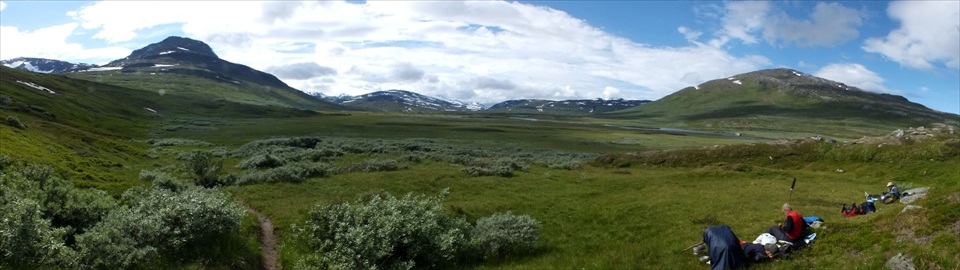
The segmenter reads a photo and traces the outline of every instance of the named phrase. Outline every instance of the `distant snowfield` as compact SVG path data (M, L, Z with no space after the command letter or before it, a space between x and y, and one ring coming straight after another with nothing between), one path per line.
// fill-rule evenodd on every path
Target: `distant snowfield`
M26 82L18 80L17 81L17 82L31 87L36 89L46 91L51 94L56 94L56 92L48 88L35 84L31 82Z
M8 64L5 66L12 68L16 68L22 65L25 69L32 72L43 73L47 74L52 72L52 70L42 70L34 66L30 62L26 61L17 61Z
M164 55L176 52L177 51L163 51L165 52L160 52L159 55Z
M121 67L95 67L97 68L92 68L81 71L81 72L94 71L102 71L119 70L123 68Z
M154 67L171 67L176 66L175 64L154 64Z

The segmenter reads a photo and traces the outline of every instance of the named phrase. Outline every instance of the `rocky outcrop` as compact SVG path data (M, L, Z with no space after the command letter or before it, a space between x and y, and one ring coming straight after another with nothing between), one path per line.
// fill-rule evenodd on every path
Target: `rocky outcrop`
M903 191L902 193L907 194L900 199L900 202L904 204L911 204L917 200L922 198L926 196L930 188L928 187L923 187L919 188L916 188Z

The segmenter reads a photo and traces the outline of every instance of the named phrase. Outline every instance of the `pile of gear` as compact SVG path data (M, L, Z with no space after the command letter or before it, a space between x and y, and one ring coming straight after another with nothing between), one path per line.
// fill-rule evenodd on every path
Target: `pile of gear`
M815 216L803 217L788 204L784 204L783 211L786 217L785 223L772 227L766 232L760 235L752 242L740 241L729 226L721 224L707 228L703 233L703 241L688 248L693 248L694 252L701 262L705 262L710 265L712 270L745 267L750 263L756 263L777 258L783 258L792 252L803 248L815 240L817 233L811 233L809 229L822 226L823 220Z
M892 182L888 182L887 185L888 191L881 194L869 194L868 192L864 192L865 198L865 202L859 204L855 202L849 205L845 204L843 205L841 211L842 216L847 217L853 217L858 215L862 215L878 211L877 210L875 202L879 200L885 204L892 203L907 195L906 193L901 194L898 187Z

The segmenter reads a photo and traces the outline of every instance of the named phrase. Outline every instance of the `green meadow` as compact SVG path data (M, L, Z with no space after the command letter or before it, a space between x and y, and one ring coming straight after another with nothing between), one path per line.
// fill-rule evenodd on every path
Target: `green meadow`
M728 136L677 135L631 131L587 125L518 122L509 118L356 113L292 119L248 119L231 121L204 131L172 131L161 135L201 140L229 148L257 139L294 136L347 137L373 141L382 140L424 139L461 148L513 147L523 151L550 149L606 156L584 160L584 166L571 170L531 166L511 177L464 175L462 165L434 161L400 162L404 168L395 171L351 173L312 178L300 183L258 184L226 187L227 191L274 219L281 241L287 238L291 225L301 221L314 205L350 202L363 195L379 191L435 195L449 187L446 208L471 220L505 210L529 215L543 223L541 239L531 254L501 259L474 267L516 269L573 268L607 269L614 268L691 268L706 267L682 249L700 240L703 229L716 224L729 224L743 241L749 241L783 219L778 207L788 200L805 215L818 216L828 221L815 245L787 259L761 264L759 269L832 268L877 268L898 252L912 253L921 266L950 268L958 264L956 228L960 173L957 134L920 142L909 141L897 146L835 144L799 139L785 146L768 146L761 141ZM931 196L919 202L931 209L920 214L899 214L904 204L879 205L880 213L844 219L838 211L844 203L863 202L862 192L881 193L889 180L906 187L932 186ZM361 154L343 156L340 162L353 162L376 158L398 158L396 154ZM666 149L662 162L655 162L626 153ZM281 248L281 263L289 265L302 255L295 248ZM920 241L896 239L907 231L914 231ZM789 187L793 178L799 179L791 199ZM915 221L916 227L904 227L903 220Z

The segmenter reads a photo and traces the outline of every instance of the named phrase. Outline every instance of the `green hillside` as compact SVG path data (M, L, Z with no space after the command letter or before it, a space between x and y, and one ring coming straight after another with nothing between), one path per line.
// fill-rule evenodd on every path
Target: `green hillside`
M313 97L303 92L290 87L271 74L265 73L240 64L233 63L219 58L208 45L200 41L179 37L169 37L164 40L134 51L127 57L113 61L103 67L88 69L84 71L65 73L70 77L142 90L150 94L179 96L191 99L213 101L222 101L263 106L287 107L314 110L346 110L342 106Z
M773 133L814 134L844 138L855 138L868 135L880 135L895 129L906 127L930 126L940 123L955 125L960 121L960 116L931 110L899 96L871 93L839 83L786 69L774 69L748 73L706 82L696 87L688 87L654 102L623 111L608 113L604 117L653 126L738 132L747 135L777 136Z

